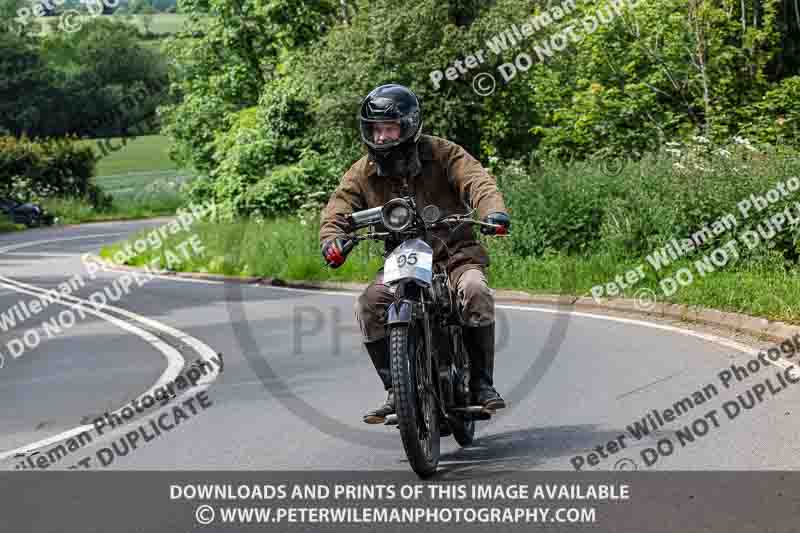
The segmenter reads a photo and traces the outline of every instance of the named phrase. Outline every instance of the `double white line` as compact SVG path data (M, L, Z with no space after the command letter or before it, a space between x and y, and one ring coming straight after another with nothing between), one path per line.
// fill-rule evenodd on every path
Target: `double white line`
M155 384L137 398L138 402L148 395L153 396L155 390L175 380L186 363L179 351L142 327L146 327L174 338L197 352L204 362L208 362L211 370L197 381L196 385L183 391L178 397L189 396L207 389L219 374L219 369L211 360L218 355L209 346L191 335L149 318L115 306L106 305L100 310L87 300L70 295L61 294L60 298L51 302L74 309L80 307L82 313L91 314L143 339L164 355L168 365ZM25 454L70 438L87 431L93 431L94 426L90 424L77 427L45 439L15 449L0 453L0 461L19 454ZM53 294L44 289L0 275L0 286L19 293L36 297ZM123 233L109 233L66 238L34 241L0 248L0 255L9 251L49 243L76 240L84 240L123 235ZM126 428L124 423L103 436L114 435L118 429ZM130 404L126 404L110 414L121 414L122 409Z

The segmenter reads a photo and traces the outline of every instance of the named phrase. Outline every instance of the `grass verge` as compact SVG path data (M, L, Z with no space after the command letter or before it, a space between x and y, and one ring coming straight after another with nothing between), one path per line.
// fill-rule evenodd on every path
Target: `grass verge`
M579 295L589 296L593 286L610 282L628 270L643 265L646 276L638 283L620 292L619 297L639 297L643 288L654 292L659 302L688 304L763 317L800 325L800 278L797 271L785 268L782 259L767 249L758 261L734 263L704 276L666 296L659 282L679 269L691 267L699 257L690 256L657 272L642 258L617 256L610 252L580 256L553 254L538 258L514 256L510 239L480 237L493 259L488 272L490 285L495 288L524 290L536 293ZM276 277L289 280L338 281L369 281L382 263L382 243L363 243L354 249L343 266L335 270L326 267L319 254L318 226L291 219L281 219L264 222L242 221L227 223L198 222L192 227L205 249L202 254L192 256L174 268L178 271L200 272L231 275ZM158 256L165 265L165 250L174 250L187 236L178 234L169 238L159 250L148 250L131 260L129 264L142 265ZM118 244L104 248L100 255L110 258L123 244Z
M0 220L0 233L6 233L25 229L25 226L23 225L13 223L7 220Z
M60 223L67 224L73 224L114 220L141 219L162 216L174 215L177 209L183 205L184 201L178 194L146 198L115 198L113 206L109 210L99 211L95 209L87 202L82 200L51 198L41 202L44 208L59 218Z

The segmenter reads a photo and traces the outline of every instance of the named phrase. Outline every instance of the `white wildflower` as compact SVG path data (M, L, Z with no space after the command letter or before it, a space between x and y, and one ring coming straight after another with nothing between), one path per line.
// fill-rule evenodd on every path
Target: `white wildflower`
M706 137L702 136L693 136L693 140L701 144L707 144L710 142Z

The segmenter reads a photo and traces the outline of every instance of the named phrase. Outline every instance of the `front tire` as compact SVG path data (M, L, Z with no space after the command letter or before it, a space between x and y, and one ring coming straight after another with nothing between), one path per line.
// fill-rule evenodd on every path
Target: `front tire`
M437 469L440 451L440 422L435 398L429 389L434 385L433 376L425 377L421 371L426 360L424 337L421 327L397 325L389 328L389 352L391 363L392 384L394 389L395 405L402 442L411 467L419 477L425 479L434 474Z

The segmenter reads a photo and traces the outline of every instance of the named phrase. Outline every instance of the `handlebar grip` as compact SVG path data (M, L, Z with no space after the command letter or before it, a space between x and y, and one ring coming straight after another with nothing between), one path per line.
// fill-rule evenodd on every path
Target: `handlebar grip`
M357 243L358 242L353 239L349 239L344 245L342 249L342 254L343 256L347 256Z

